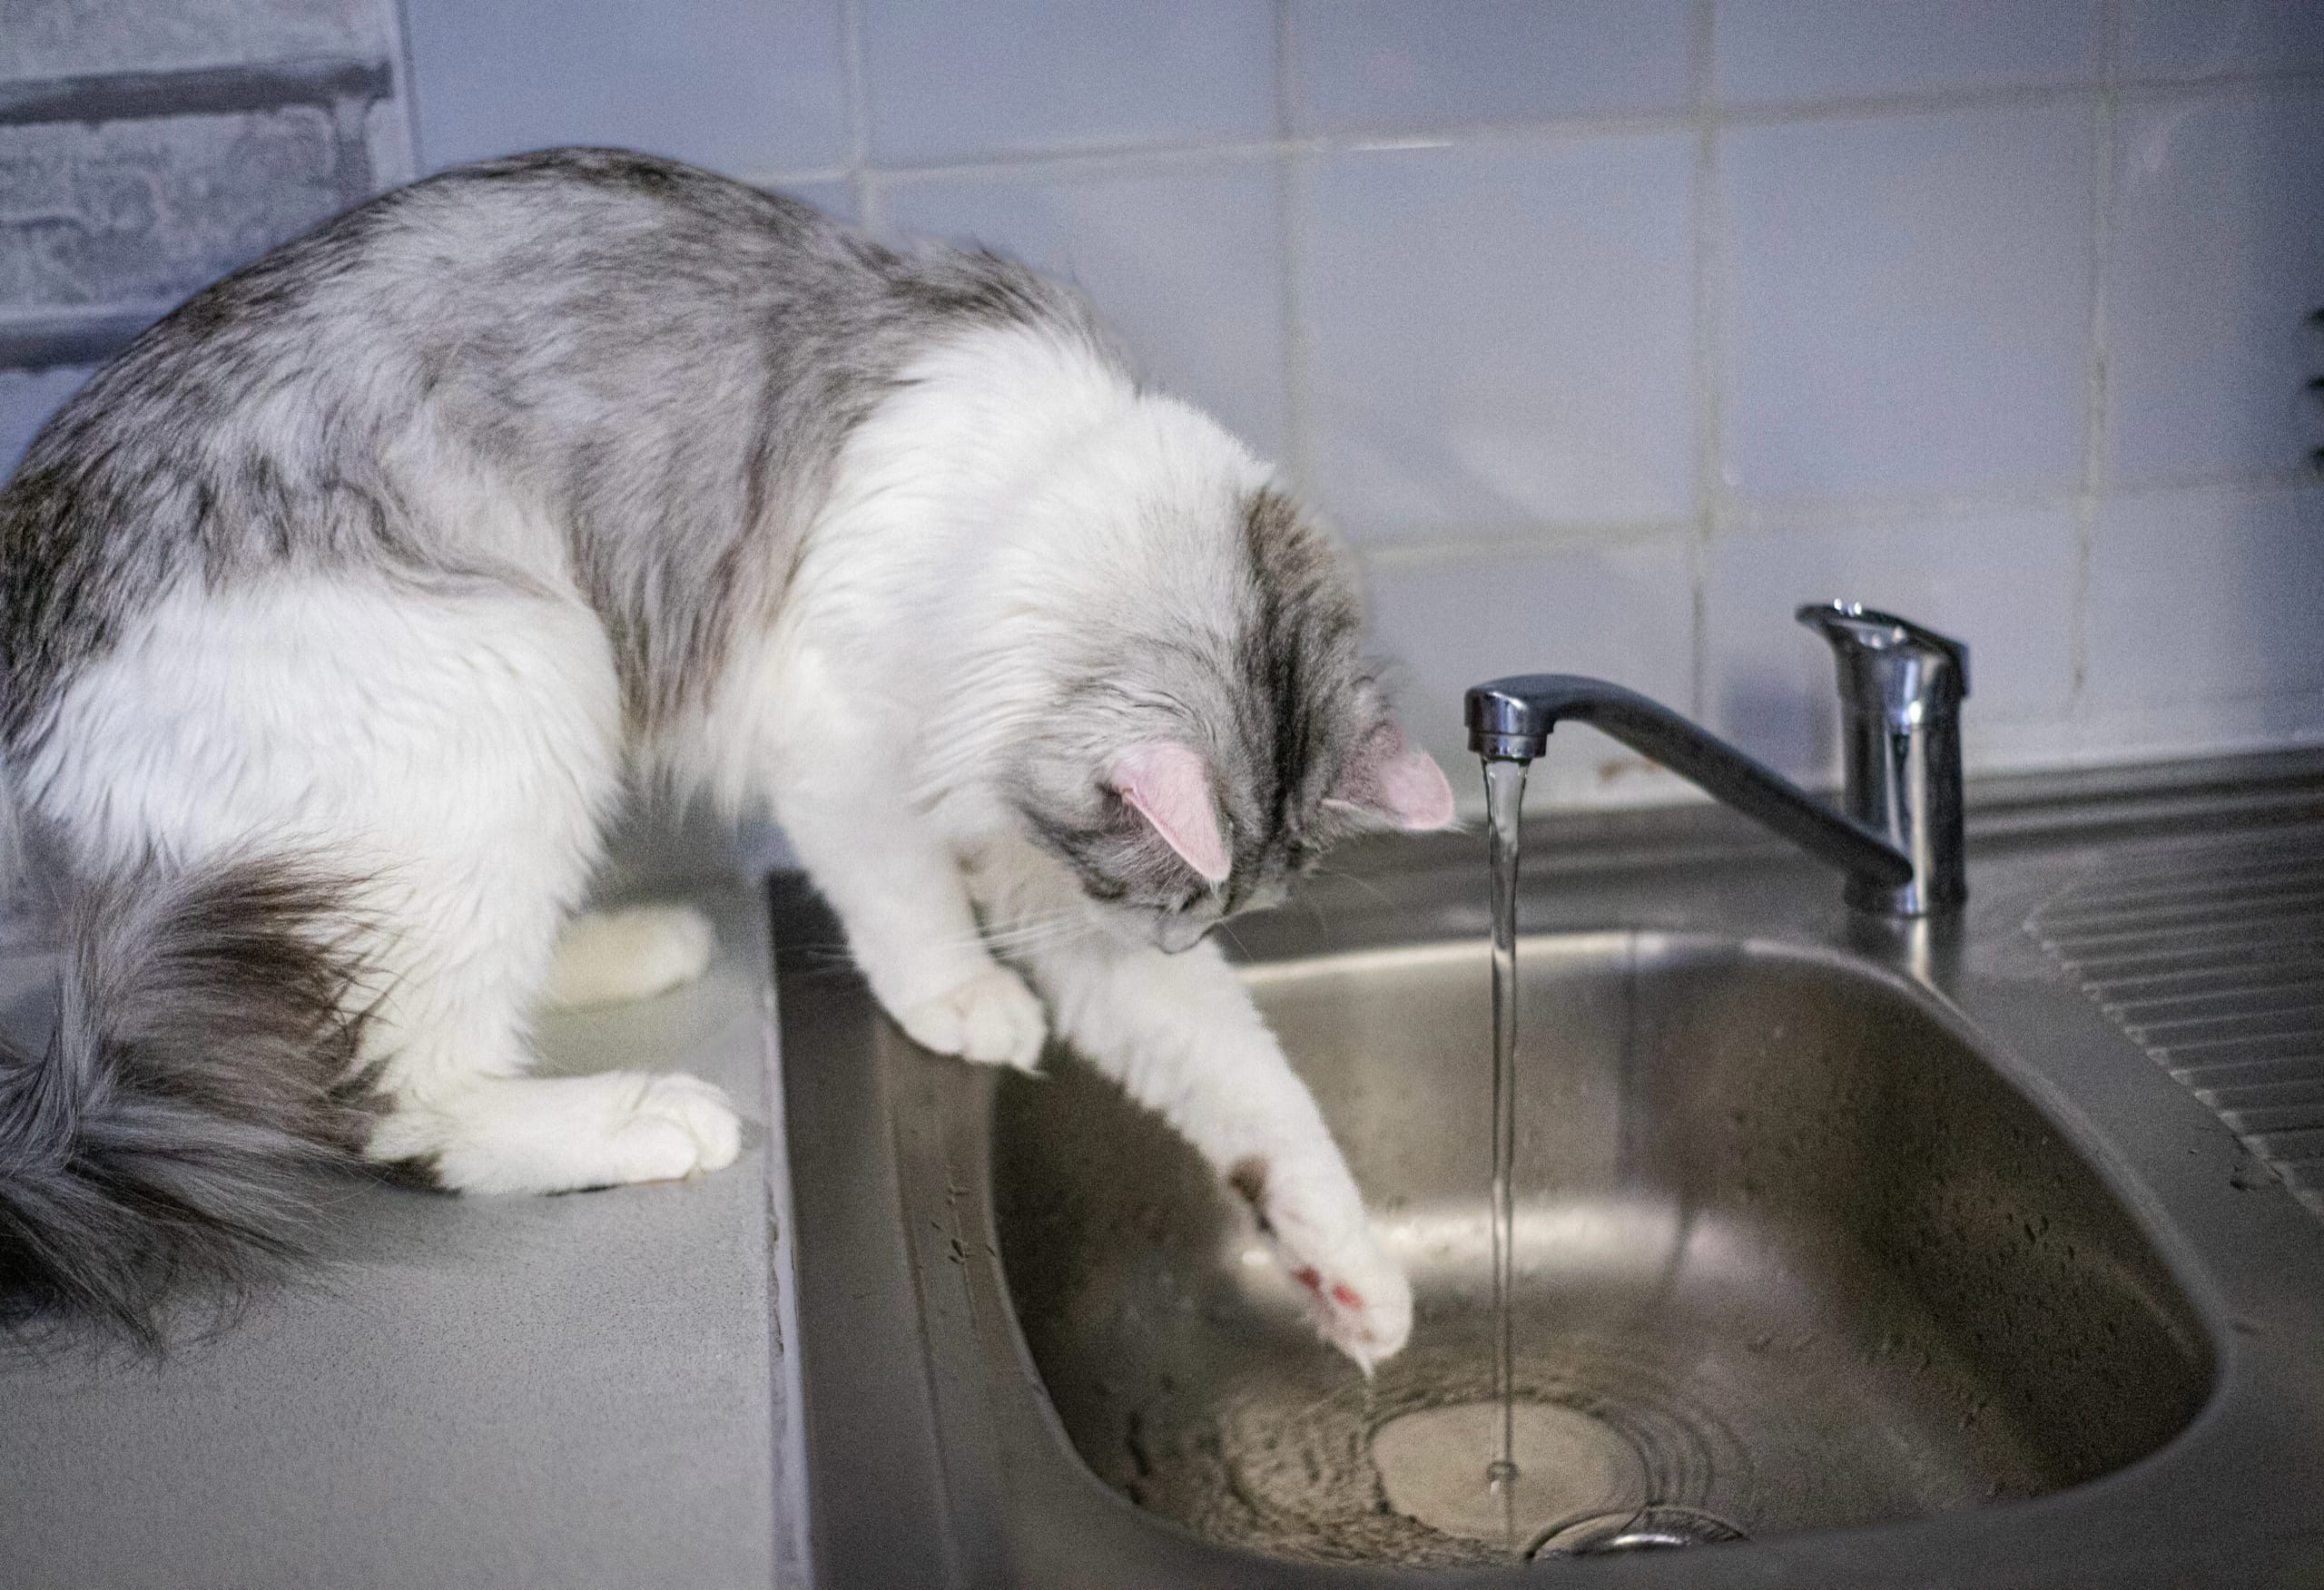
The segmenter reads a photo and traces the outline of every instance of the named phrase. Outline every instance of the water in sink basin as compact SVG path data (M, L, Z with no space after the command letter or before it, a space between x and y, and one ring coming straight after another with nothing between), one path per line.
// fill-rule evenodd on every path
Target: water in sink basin
M1516 1142L1515 1393L1589 1462L1638 1465L1639 1494L1729 1523L1753 1536L1906 1517L2053 1490L2120 1467L2167 1440L2201 1404L2211 1369L2201 1333L2142 1232L2092 1169L1935 1005L1883 975L1829 953L1722 940L1612 932L1524 941L1525 1077ZM1241 1212L1177 1139L1087 1069L1065 1064L1049 1081L1006 1080L998 1098L992 1185L1017 1320L1063 1427L1088 1467L1130 1498L1213 1539L1266 1554L1327 1560L1450 1563L1503 1559L1506 1547L1399 1509L1377 1442L1398 1415L1492 1397L1491 1222L1485 1199L1488 1070L1474 1037L1488 984L1485 947L1464 943L1260 966L1249 981L1316 1094L1417 1286L1413 1344L1368 1384L1306 1333L1286 1284L1261 1261Z

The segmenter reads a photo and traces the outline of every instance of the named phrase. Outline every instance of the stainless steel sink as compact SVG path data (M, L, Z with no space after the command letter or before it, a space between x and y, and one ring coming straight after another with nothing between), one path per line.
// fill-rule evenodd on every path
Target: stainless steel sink
M812 1557L822 1585L1092 1586L1585 1584L1594 1585L2324 1585L2324 1225L2093 1001L2026 923L2139 839L2324 820L2324 778L2312 767L2266 789L2209 785L2107 800L2043 793L1973 809L1972 908L1954 929L1871 925L1839 908L1832 881L1713 813L1551 822L1529 838L1518 1249L1520 1384L1564 1479L1530 1517L1552 1546L1625 1538L1595 1524L1649 1506L1738 1531L1744 1542L1518 1564L1409 1501L1410 1473L1383 1482L1379 1431L1403 1413L1485 1393L1486 973L1482 869L1474 839L1382 847L1235 934L1253 986L1319 1098L1418 1291L1413 1343L1370 1382L1308 1336L1239 1211L1171 1134L1065 1055L1038 1081L925 1056L884 1022L837 948L837 928L799 878L773 885L799 1340ZM1633 1544L1689 1535L1640 1526Z
M2192 1309L2131 1214L2070 1143L1981 1053L1977 1037L1913 986L1853 958L1783 944L1617 931L1523 942L1516 1341L1521 1395L1559 1410L1560 1467L1527 1491L1529 1538L1647 1504L1711 1515L1756 1539L2039 1496L2118 1469L2160 1447L2197 1415L2212 1384L2211 1354ZM1004 1080L993 1122L994 1202L1011 1300L1046 1389L1083 1460L1120 1493L1209 1538L1278 1556L1417 1564L1499 1560L1506 1550L1401 1515L1373 1459L1372 1433L1401 1413L1486 1397L1490 1384L1485 952L1471 941L1267 963L1246 975L1310 1085L1416 1283L1413 1343L1368 1386L1311 1339L1245 1220L1189 1150L1101 1078L1069 1061L1049 1081ZM1483 1489L1484 1448L1446 1481Z

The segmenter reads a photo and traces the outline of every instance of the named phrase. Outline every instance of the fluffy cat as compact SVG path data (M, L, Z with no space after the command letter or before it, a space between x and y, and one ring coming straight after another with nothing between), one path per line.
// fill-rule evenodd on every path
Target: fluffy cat
M547 1192L714 1172L739 1152L729 1101L686 1075L528 1076L527 1011L539 1000L628 997L685 979L708 956L706 924L668 909L571 921L624 786L646 780L773 811L837 912L874 995L910 1036L936 1052L1029 1069L1054 1029L1171 1124L1248 1200L1324 1337L1365 1366L1403 1344L1411 1303L1311 1099L1205 932L1231 911L1269 903L1338 836L1364 826L1438 827L1452 815L1443 773L1405 741L1360 647L1359 611L1339 554L1257 460L1201 413L1144 389L1077 295L987 252L887 250L796 203L668 162L610 151L554 151L448 172L360 207L204 290L144 335L51 419L0 497L0 751L18 820L70 881L62 1027L47 1053L0 1059L0 1273L11 1315L95 1312L153 1340L165 1294L232 1291L297 1240L318 1180L367 1161L460 1192Z

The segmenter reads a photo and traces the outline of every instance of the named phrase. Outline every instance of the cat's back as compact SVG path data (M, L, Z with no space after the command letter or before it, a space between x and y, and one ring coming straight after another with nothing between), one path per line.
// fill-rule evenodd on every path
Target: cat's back
M795 201L666 160L613 149L547 150L453 169L373 199L219 280L159 321L70 399L27 453L20 476L117 454L187 467L206 452L290 449L301 438L299 417L329 415L333 435L360 446L416 415L503 456L537 447L589 448L622 437L697 446L757 405L851 398L874 389L917 349L960 323L1047 322L1101 346L1108 341L1076 294L990 253L936 247L899 253Z
M616 363L651 347L668 350L673 361L737 346L737 330L806 303L857 303L883 296L882 251L805 205L671 162L613 150L551 150L458 168L399 189L348 211L205 289L157 324L88 388L94 407L138 390L198 389L213 415L226 400L301 378L351 394L408 375L423 389L399 398L432 398L467 373L508 396L510 380ZM207 377L231 373L242 385L227 392Z
M386 194L261 262L244 294L229 294L228 309L261 303L278 281L336 314L371 315L445 331L470 314L514 315L516 330L563 316L677 331L694 318L763 315L803 301L862 300L885 294L894 256L803 203L673 162L616 150L556 149L463 166Z
M312 572L387 564L424 574L507 569L572 580L627 632L641 589L706 602L735 559L777 564L813 506L839 444L919 349L963 324L1035 320L1103 340L1078 296L991 254L940 248L899 253L791 200L668 161L617 151L561 148L453 169L361 204L203 290L151 328L52 417L0 494L0 667L14 686L5 717L112 638L123 619L196 567L212 582L291 563ZM509 511L464 512L478 489Z

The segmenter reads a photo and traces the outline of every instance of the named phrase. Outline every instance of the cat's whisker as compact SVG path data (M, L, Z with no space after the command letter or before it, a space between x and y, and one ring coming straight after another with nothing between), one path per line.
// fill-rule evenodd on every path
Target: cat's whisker
M1088 919L1082 912L1059 911L1039 916L1013 918L983 928L987 938L1009 937L1030 931L1039 931L1067 924L1080 924Z
M1059 948L1083 942L1094 936L1094 930L1067 930L1041 938L990 946L992 952L1005 958L1018 958L1043 951Z
M1019 948L1039 944L1055 944L1093 935L1100 929L1085 911L1059 911L1055 915L984 930L983 940L991 948Z
M1363 889L1384 904L1394 904L1393 900L1384 890L1359 873L1344 869L1318 867L1316 876L1344 881Z
M1082 919L1074 918L986 932L980 941L988 948L995 951L1023 950L1074 941L1096 933L1096 926Z

